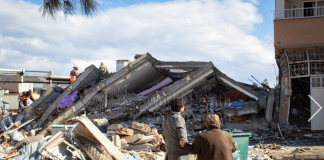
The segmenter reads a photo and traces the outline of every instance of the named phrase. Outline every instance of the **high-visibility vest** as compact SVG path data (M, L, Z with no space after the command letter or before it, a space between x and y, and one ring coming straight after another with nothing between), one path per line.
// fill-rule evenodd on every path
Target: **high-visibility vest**
M26 96L24 94L23 97L22 95L20 99L24 101L27 101L28 100Z
M75 70L72 70L70 74L70 76L75 76Z
M78 77L79 75L76 70L72 70L70 73L70 76L73 77L73 76Z

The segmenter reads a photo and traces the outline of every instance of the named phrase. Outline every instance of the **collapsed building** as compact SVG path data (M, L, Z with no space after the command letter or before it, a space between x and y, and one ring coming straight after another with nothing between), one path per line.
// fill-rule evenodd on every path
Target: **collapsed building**
M49 98L42 97L31 106L38 109L40 105L48 104L47 109L35 123L40 127L50 121L50 125L63 123L61 122L86 111L89 117L104 118L111 120L125 118L136 120L144 117L161 115L166 110L171 109L166 105L175 97L182 97L187 101L186 110L190 111L200 109L199 113L206 113L219 111L229 117L258 113L259 109L266 108L266 100L267 92L257 87L237 82L227 76L221 72L210 62L164 62L156 60L149 54L145 54L118 72L107 75L100 75L100 71L92 65L87 68L77 80L77 81L62 91L62 92L57 98L53 97ZM76 91L78 92L79 98L62 114L56 117L52 115L57 106L63 99L63 98ZM246 102L243 106L238 106L232 105L234 101ZM44 99L55 99L53 103L48 103L40 102ZM46 97L49 97L56 93L55 87ZM176 69L183 72L171 72ZM186 118L191 118L188 114Z
M79 149L84 151L89 158L96 159L89 144L93 146L101 146L108 147L100 137L104 136L109 137L112 141L116 141L115 133L125 141L124 145L115 145L128 151L145 149L156 150L162 149L160 133L163 117L170 112L169 102L175 97L181 97L186 100L185 111L182 116L186 119L187 130L192 131L200 131L204 129L203 122L208 113L218 114L224 123L233 119L245 120L259 114L264 115L267 121L272 122L273 108L278 107L279 103L275 101L275 89L268 90L251 85L238 82L230 78L215 67L212 62L167 62L158 60L147 53L140 56L135 56L135 60L117 72L104 74L94 65L88 66L73 83L64 89L58 85L50 88L34 102L23 111L12 117L16 121L9 122L7 127L2 134L5 142L9 142L8 134L23 127L28 127L35 131L34 136L38 140L42 140L48 136L54 136L45 143L48 151L44 154L48 157L68 154L63 151L59 153L51 153L60 151L54 149L57 143L57 139L61 139L60 143L69 146L73 145L67 141L72 137L78 141ZM80 121L72 134L61 132L54 135L53 128L58 125L73 125L76 121ZM156 146L139 146L125 145L131 142L124 136L129 136L140 134L147 136L136 136L140 142L152 142ZM25 143L31 143L30 138L17 142L11 151L15 151ZM120 156L117 151L108 151L108 155L116 158ZM74 149L81 160L83 155L78 149ZM97 124L95 130L92 123ZM148 139L151 133L153 137ZM19 121L20 125L16 126Z

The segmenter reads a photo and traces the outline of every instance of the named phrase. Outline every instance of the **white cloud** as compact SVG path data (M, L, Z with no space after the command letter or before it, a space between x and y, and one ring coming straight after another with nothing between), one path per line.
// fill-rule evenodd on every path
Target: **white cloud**
M56 14L56 22L50 18L43 18L38 10L40 6L28 2L12 0L0 0L0 24L2 28L0 38L1 67L12 68L25 68L29 70L53 70L55 74L67 76L74 65L79 65L80 71L92 64L99 66L101 61L105 62L110 71L115 71L115 59L128 59L133 60L134 55L149 52L157 59L167 61L212 61L216 67L236 80L248 83L251 74L261 79L268 78L270 84L275 83L274 71L272 66L275 62L273 44L267 42L268 36L261 40L249 34L254 29L254 25L263 21L262 17L255 5L259 1L253 0L246 2L239 0L199 0L175 1L160 3L139 4L126 7L112 8L102 11L98 15L88 19L79 15L70 17L65 20L63 13Z
M250 2L257 5L259 4L259 1L257 0L247 0Z

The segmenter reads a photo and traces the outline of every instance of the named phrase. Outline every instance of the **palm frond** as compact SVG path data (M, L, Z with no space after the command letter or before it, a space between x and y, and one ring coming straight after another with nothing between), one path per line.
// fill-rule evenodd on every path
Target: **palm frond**
M43 3L39 9L40 12L42 12L42 16L45 17L46 15L51 16L54 20L55 18L55 14L60 10L62 10L66 18L69 15L73 15L80 9L82 13L83 13L88 17L94 15L96 12L97 14L97 7L100 5L94 0L43 0ZM81 3L80 4L80 8L78 7L77 2Z
M54 20L55 18L54 14L62 8L62 2L61 4L60 0L43 0L43 4L42 5L39 9L40 12L43 12L42 16L45 17L47 15L51 16Z
M76 10L77 10L76 5L74 1L66 0L64 0L63 5L63 11L66 18L68 15L74 15Z
M80 0L81 10L86 16L91 16L96 13L97 13L97 8L99 5L100 4L93 0Z

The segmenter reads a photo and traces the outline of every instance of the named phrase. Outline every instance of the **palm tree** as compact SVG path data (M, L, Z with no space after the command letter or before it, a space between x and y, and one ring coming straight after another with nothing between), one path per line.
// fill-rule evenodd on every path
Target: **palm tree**
M54 20L55 19L55 15L58 11L62 10L64 13L65 17L67 17L69 15L74 15L79 9L83 13L88 17L96 13L97 12L97 8L99 4L94 0L43 0L43 4L42 5L39 9L40 12L42 12L43 17L47 15L51 16Z

